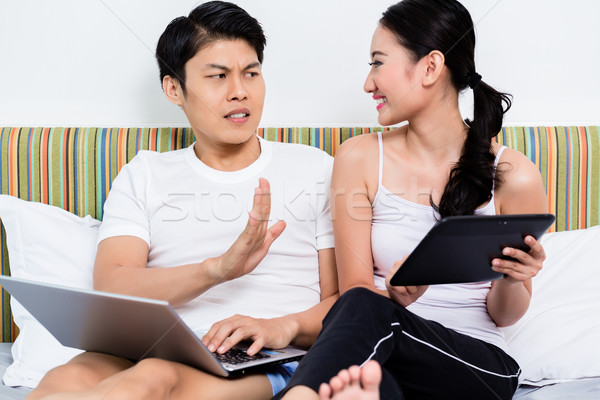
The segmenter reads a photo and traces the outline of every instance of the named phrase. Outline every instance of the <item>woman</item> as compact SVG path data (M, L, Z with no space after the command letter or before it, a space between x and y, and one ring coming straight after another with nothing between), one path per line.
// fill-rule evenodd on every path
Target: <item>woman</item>
M406 124L390 132L356 137L344 143L336 155L332 181L332 196L335 200L334 231L341 297L326 317L320 337L302 361L287 388L284 398L318 399L317 391L321 385L320 398L447 399L510 399L517 385L519 366L507 353L499 327L514 324L527 310L531 295L531 279L541 268L545 255L542 246L530 235L524 239L530 252L505 247L502 253L516 260L493 259L491 268L506 275L495 282L411 287L392 287L386 281L440 217L471 214L484 215L546 212L546 198L539 170L519 152L504 148L490 140L501 130L503 114L510 106L510 98L482 81L475 68L473 23L468 11L455 0L405 0L389 8L384 14L373 36L371 47L371 69L363 87L377 103L378 121L383 125ZM474 94L474 119L462 121L458 103L459 92L471 87ZM348 366L365 364L362 370Z

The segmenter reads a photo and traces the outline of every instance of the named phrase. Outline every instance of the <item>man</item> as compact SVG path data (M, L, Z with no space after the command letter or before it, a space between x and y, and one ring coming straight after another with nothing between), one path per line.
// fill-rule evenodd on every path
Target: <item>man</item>
M319 150L306 146L266 142L255 135L262 113L265 91L261 68L265 38L259 23L235 4L216 1L200 5L187 16L174 19L160 38L156 51L163 89L168 99L184 111L197 141L189 148L168 153L140 152L117 176L106 201L94 271L95 289L168 300L195 332L207 332L203 339L209 350L224 353L240 340L250 339L249 355L265 346L276 348L292 344L308 346L317 338L322 319L337 297L337 285L328 197L332 158ZM104 354L85 353L48 373L29 398L120 398L269 399L284 386L296 363L234 380L220 378L182 364L151 358L137 363Z

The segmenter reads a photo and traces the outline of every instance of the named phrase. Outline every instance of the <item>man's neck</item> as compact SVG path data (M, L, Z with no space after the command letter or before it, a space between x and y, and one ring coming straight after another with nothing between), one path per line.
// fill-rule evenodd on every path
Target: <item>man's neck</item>
M196 156L206 165L216 170L228 172L241 170L247 167L256 161L259 157L261 153L261 147L258 137L253 136L247 142L236 144L214 143L202 143L197 140L194 149Z

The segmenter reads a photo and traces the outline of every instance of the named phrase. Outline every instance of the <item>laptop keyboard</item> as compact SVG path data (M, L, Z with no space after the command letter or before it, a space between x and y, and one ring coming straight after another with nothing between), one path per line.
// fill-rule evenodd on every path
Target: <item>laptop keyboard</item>
M257 360L271 357L267 354L261 353L251 356L247 354L244 350L236 348L232 348L228 352L221 354L216 353L214 354L217 359L218 360L223 363L235 364L239 364L255 360Z

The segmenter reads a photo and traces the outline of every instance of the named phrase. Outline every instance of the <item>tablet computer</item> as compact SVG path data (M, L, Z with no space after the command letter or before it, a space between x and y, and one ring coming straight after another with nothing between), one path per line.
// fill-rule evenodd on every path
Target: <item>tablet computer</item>
M446 217L437 222L408 257L390 281L393 286L404 286L461 283L488 281L501 278L504 274L491 270L491 261L495 258L511 258L501 254L504 247L512 247L526 251L530 248L524 243L524 237L530 235L539 240L556 219L553 214L517 214L509 215L479 216L475 215Z

